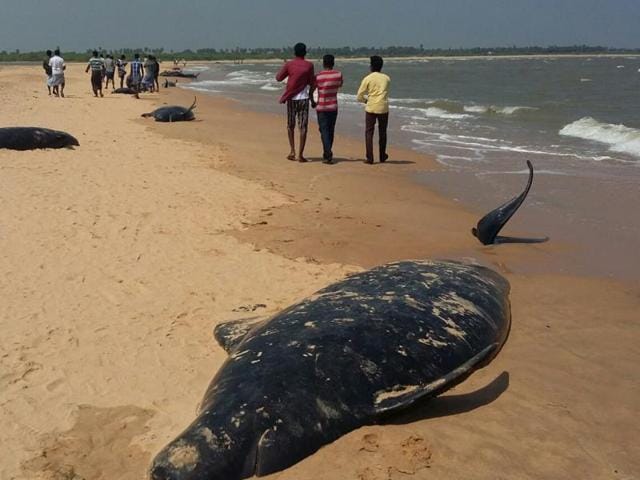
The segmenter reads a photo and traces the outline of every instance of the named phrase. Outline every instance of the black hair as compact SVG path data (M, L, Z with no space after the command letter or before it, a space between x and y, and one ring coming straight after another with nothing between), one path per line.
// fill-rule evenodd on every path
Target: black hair
M120 58L123 59L127 58L126 57L123 53Z
M98 56L98 52L94 50L92 53L93 57L97 57Z
M375 55L370 57L370 66L372 71L375 72L379 72L382 70L383 64L383 58L377 55Z
M335 62L335 58L332 54L327 54L323 56L323 66L327 68L331 68L334 66Z
M57 47L54 52L54 56L55 55L59 56L60 55L60 51Z
M136 53L134 54L134 58L139 59L139 55L140 54Z
M303 57L307 54L306 45L303 43L297 43L294 47L294 53L296 57Z
M51 55L52 57L52 52L51 50L47 50L46 53L46 55L50 57Z

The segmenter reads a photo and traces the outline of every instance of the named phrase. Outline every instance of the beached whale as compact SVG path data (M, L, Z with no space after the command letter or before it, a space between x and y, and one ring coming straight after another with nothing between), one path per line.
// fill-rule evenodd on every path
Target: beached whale
M189 108L178 106L171 106L161 107L151 112L140 115L143 117L154 117L155 120L161 122L173 122L194 120L195 116L193 110L196 106L196 98L193 103Z
M484 267L445 261L403 261L385 265L351 276L324 289L268 319L230 322L216 326L215 336L230 355L210 384L194 422L156 456L150 470L152 480L237 480L255 475L262 476L287 468L350 431L376 422L386 414L404 409L420 401L443 393L492 360L506 341L511 323L508 282L498 274Z
M128 87L121 87L123 88L118 88L113 90L111 93L114 94L130 94L134 95L138 93L135 89Z
M74 137L66 132L37 127L6 127L0 129L0 148L16 150L49 149L47 148L62 148L75 146L79 146L78 140Z
M473 235L484 245L500 243L501 239L498 235L500 231L524 201L532 185L533 179L533 167L530 161L526 161L529 171L529 176L527 184L523 192L494 210L493 210L479 220L476 227L471 230ZM549 240L548 239L523 239L526 243L530 243ZM514 241L518 239L507 238L506 241Z
M185 71L179 70L165 70L158 75L162 76L167 77L190 78L197 79L199 73L184 72Z

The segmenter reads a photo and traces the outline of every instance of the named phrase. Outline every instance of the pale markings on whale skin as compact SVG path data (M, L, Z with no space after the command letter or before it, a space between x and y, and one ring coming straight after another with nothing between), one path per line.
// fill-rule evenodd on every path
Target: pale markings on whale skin
M221 448L226 449L230 449L233 442L230 436L226 432L222 432L221 436L214 434L210 429L206 427L202 427L198 432L205 440L209 446L212 450L216 450Z
M332 407L324 402L320 398L316 398L316 404L319 410L323 413L325 417L335 419L340 418L341 416L340 412L336 410Z
M178 469L185 469L189 471L193 470L200 459L198 451L196 447L187 443L187 442L182 441L171 447L171 448L168 454L168 462L174 467Z
M234 360L238 360L242 358L245 355L251 351L249 350L242 350L244 351L237 352L233 354L232 354L230 358Z
M418 339L418 342L427 345L432 346L438 348L444 347L448 345L448 344L449 343L436 340L429 336L425 338Z
M419 389L420 387L416 385L406 386L397 385L390 390L377 391L374 395L374 404L378 405L384 401L391 399L397 398L413 392Z
M427 309L426 305L423 304L415 300L414 298L409 296L410 295L405 295L404 298L405 303L410 306L414 308L422 311L426 311Z

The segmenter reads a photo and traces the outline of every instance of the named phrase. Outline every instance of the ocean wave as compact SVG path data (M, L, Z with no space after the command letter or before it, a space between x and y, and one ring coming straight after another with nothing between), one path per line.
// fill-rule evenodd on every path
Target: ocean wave
M640 158L640 129L631 128L621 124L613 124L601 123L591 117L584 117L576 121L567 125L560 130L559 134L563 136L567 136L589 140L609 145L611 151L621 153L626 153Z
M474 113L489 114L512 115L521 111L536 110L538 109L536 107L520 106L507 106L499 107L495 106L471 105L465 105L463 108L465 112Z
M451 113L448 111L437 107L419 108L415 108L396 106L391 105L391 108L406 112L418 113L424 118L431 118L448 119L455 120L469 118L471 117L471 115L460 113ZM413 117L419 120L421 117Z
M284 85L280 84L268 83L263 85L259 88L262 90L271 91L277 91L282 89Z

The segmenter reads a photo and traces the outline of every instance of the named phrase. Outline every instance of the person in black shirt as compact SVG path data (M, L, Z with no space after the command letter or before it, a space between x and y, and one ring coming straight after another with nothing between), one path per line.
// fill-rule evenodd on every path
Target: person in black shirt
M49 97L51 94L51 84L52 72L52 68L49 64L50 59L52 56L52 51L47 49L46 54L47 56L43 61L42 65L44 70L47 77L47 81L46 81Z

